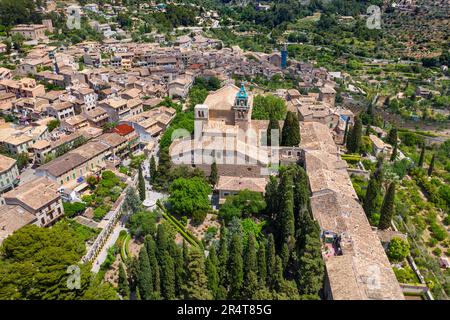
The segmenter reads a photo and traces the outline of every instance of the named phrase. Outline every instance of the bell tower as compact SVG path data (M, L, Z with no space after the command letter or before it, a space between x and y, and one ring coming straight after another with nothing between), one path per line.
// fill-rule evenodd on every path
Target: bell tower
M251 117L251 111L250 100L248 95L243 84L242 83L240 89L236 95L233 110L234 108L234 114L235 124L239 126L242 130L247 130Z

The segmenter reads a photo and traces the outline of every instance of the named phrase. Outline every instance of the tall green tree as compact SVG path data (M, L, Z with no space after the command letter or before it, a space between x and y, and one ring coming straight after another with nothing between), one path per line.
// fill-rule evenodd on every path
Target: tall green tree
M150 269L152 280L153 287L154 297L158 296L160 292L160 285L161 281L160 270L160 263L158 262L157 255L157 246L155 242L151 236L147 236L145 239L144 244L144 248L145 248L147 252L147 256L149 261Z
M167 178L168 174L171 170L172 167L169 153L168 148L162 148L160 149L157 173L155 177L154 183L163 188L167 188L168 187L169 179Z
M253 232L250 232L248 236L247 246L245 252L244 270L246 275L248 275L250 271L254 271L256 275L258 268L258 263L257 256L256 241L255 236Z
M266 246L265 241L261 242L259 247L258 254L258 273L259 283L261 287L265 287L266 286L267 278L267 271L266 250Z
M275 258L276 254L275 247L275 243L274 238L272 232L268 237L266 253L266 257L267 279L266 283L269 288L273 288L274 283L275 263L276 263Z
M394 211L395 187L395 182L392 182L389 186L385 195L382 205L380 213L380 219L378 228L382 230L384 230L390 227Z
M243 290L243 297L246 299L253 299L254 294L259 290L260 286L257 275L254 271L250 271L246 276L246 277Z
M182 252L180 248L175 242L174 240L170 240L169 243L169 251L168 249L169 254L173 259L174 263L175 281L175 288L176 296L181 296L182 284L183 286L184 278L184 263L183 256Z
M261 95L256 95L253 102L252 119L267 120L271 117L277 120L281 120L284 119L287 109L286 105L284 100L279 97L270 94L265 96Z
M274 290L276 291L280 291L284 280L283 273L282 259L277 255L276 254L275 260L275 264L274 273L272 277L272 281L273 281L272 285Z
M390 159L391 162L395 162L396 158L397 158L398 150L398 144L397 141L394 145L393 151L392 151Z
M300 227L302 220L302 215L312 215L310 201L310 195L309 182L308 177L305 170L298 164L293 165L294 175L294 214L296 221L296 226Z
M157 168L156 164L155 157L152 155L150 159L149 167L150 181L152 185L155 182L157 173Z
M324 272L324 265L321 250L320 230L316 222L313 231L306 235L304 247L300 254L299 260L298 279L298 285L300 293L306 295L317 295L323 286Z
M431 176L433 172L434 168L435 158L435 154L433 154L430 163L427 174L429 175L427 176Z
M281 258L282 266L283 270L285 270L288 264L289 259L290 255L290 251L288 247L287 243L283 243L281 250L280 257Z
M293 176L291 170L284 170L281 175L278 194L280 199L279 206L279 217L277 217L279 229L279 234L280 244L285 243L289 245L293 244L293 239L295 231L294 208L294 190Z
M272 146L272 130L278 130L273 132L278 135L278 140L277 145L280 145L280 141L281 135L279 123L277 119L274 118L276 117L271 116L269 122L269 124L267 130L267 146ZM276 139L275 137L274 135L274 139Z
M361 145L362 137L362 124L361 120L359 116L358 116L356 117L355 118L355 123L353 127L351 129L348 136L347 143L347 149L348 153L358 153Z
M139 256L139 265L138 284L139 292L142 299L146 300L150 300L154 298L153 291L153 287L154 287L152 279L152 274L149 260L147 251L144 246L140 251Z
M138 186L139 196L141 201L144 201L146 197L146 193L145 182L142 171L142 168L139 164L138 171Z
M172 211L177 214L182 215L186 214L191 215L196 211L206 212L210 206L210 201L208 197L211 192L211 188L205 180L198 177L196 177L189 179L183 178L179 178L172 182L169 189L170 195L168 201L170 203Z
M369 181L367 188L365 197L364 199L363 208L368 218L371 218L376 208L376 199L380 191L381 186L376 177L372 174Z
M386 142L392 145L395 145L397 143L398 137L397 129L396 127L392 127L389 132L386 138Z
M269 181L267 184L265 188L265 200L267 204L266 210L270 217L274 218L276 214L278 211L279 206L278 191L278 180L275 176L271 176L269 177Z
M366 127L365 135L368 136L371 134L371 127L370 122Z
M423 142L420 155L418 162L418 167L421 168L423 167L423 165L425 157L425 145Z
M161 272L161 294L164 299L169 300L175 299L176 295L176 287L175 274L174 263L173 259L166 250L160 262Z
M209 254L206 260L206 272L208 279L208 288L210 291L213 297L216 298L217 296L219 285L218 261L215 248L216 247L212 246L209 252Z
M220 230L219 248L218 255L219 265L218 263L219 268L219 272L220 284L224 287L226 288L228 284L228 273L227 264L229 255L228 250L228 231L226 227L222 226Z
M128 280L123 263L120 263L119 270L118 285L118 289L119 293L123 298L124 299L128 299L130 294L130 290Z
M218 182L219 177L218 174L218 170L216 162L214 161L211 165L211 169L209 179L210 184L214 187Z
M139 197L137 194L136 189L132 187L128 187L124 201L123 208L125 211L129 211L130 213L134 213L138 212L141 207L141 202Z
M286 115L285 121L282 129L281 140L281 145L284 146L297 146L299 145L301 140L300 137L299 121L296 113L289 111L288 111Z
M242 240L241 236L237 233L232 235L230 245L229 258L228 262L229 278L230 285L229 294L230 298L234 299L238 299L241 297L244 280L243 263L243 255Z
M209 300L213 298L211 293L208 288L208 279L205 272L205 265L203 253L197 248L194 248L188 252L188 264L186 270L186 275L187 275L185 283L183 287L184 299L193 300Z

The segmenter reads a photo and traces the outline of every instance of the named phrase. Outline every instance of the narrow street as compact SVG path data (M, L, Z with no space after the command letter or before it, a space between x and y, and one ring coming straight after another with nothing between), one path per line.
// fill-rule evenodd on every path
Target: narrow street
M112 246L113 246L117 239L118 239L119 235L122 230L126 230L125 226L125 217L126 216L122 217L120 221L118 221L108 239L97 256L92 262L92 271L96 273L99 271L100 267L105 260L107 256L108 249Z

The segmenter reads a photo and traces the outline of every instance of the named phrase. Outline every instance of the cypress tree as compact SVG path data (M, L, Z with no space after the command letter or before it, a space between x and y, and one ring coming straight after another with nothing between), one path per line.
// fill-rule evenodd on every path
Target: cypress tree
M186 270L187 270L188 262L188 258L189 250L186 242L183 238L182 248L182 252L183 268L183 276L182 274L183 280L183 285L187 277Z
M164 149L160 149L159 160L158 164L157 173L155 177L155 182L162 187L167 187L168 183L167 176L171 169L171 163L170 156L168 150L168 148L162 148Z
M155 242L151 236L147 236L144 241L144 248L146 249L149 262L151 270L151 274L153 286L153 290L157 296L160 292L160 266L161 260L159 263L158 261L156 251L156 247L157 249Z
M266 287L267 272L266 251L266 245L265 243L261 243L259 247L258 254L258 272L259 282L262 287Z
M395 162L395 161L397 157L398 149L398 145L396 142L394 145L394 148L391 155L390 160L391 162Z
M123 263L120 263L119 269L118 288L119 293L123 298L124 299L129 299L130 291L129 285L125 269Z
M369 103L368 107L367 108L366 113L368 116L368 124L370 124L373 120L374 112L373 107L374 107L372 103Z
M167 250L164 255L160 264L161 268L161 294L164 299L169 300L175 299L176 295L176 285L174 267L174 263L173 258L169 255Z
M321 250L320 230L316 222L312 232L306 235L304 248L301 253L299 258L298 281L298 285L300 293L305 295L317 295L323 285L324 273L324 265Z
M366 126L366 130L365 135L368 136L369 136L371 131L371 127L370 123Z
M258 265L256 249L256 240L253 232L249 232L251 233L248 235L247 248L246 246L245 258L244 267L245 273L247 276L249 272L252 271L256 273L258 270Z
M205 266L203 253L197 248L193 248L193 249L189 251L188 258L188 264L186 269L186 273L187 277L185 283L183 287L184 299L193 300L208 300L212 299L212 295L208 288L208 279L205 272Z
M300 224L301 216L307 214L311 215L310 196L310 191L309 186L308 177L305 170L299 165L295 165L295 170L296 172L294 178L294 216L295 214L297 228L300 228Z
M281 145L284 146L298 146L300 143L300 136L299 123L298 118L296 113L289 111L288 111L286 115L285 121L282 130Z
M423 142L422 147L418 163L418 167L420 168L424 167L423 166L425 155L425 145Z
M433 154L432 157L428 170L428 176L431 176L433 172L434 168L435 156L435 154Z
M155 181L156 176L157 172L157 168L155 159L153 155L152 155L150 159L149 169L150 177L150 181L152 185Z
M258 282L258 278L257 274L253 271L250 271L246 276L244 291L243 295L245 299L251 300L252 299L255 292L257 292L260 286Z
M216 296L216 300L226 300L228 295L227 291L225 287L221 285L219 285Z
M209 252L209 254L206 260L206 272L208 279L208 288L210 291L213 297L217 297L218 290L219 284L219 275L217 267L218 263L218 259L216 253L215 247L211 245L211 248Z
M143 175L141 166L139 164L138 171L138 189L141 202L142 201L144 201L146 197L145 181Z
M397 128L396 127L392 127L394 128L391 128L386 138L386 142L392 145L393 145L397 144L398 136L397 132Z
M181 289L183 284L184 278L183 279L184 271L184 265L183 256L181 250L175 242L176 241L172 240L169 243L169 251L168 251L171 257L173 258L175 275L175 287L176 295L179 296L181 295Z
M284 242L281 249L280 258L281 258L282 266L283 270L285 270L287 266L289 259L290 252L287 244L285 243Z
M139 265L138 284L139 292L142 299L147 300L151 300L153 297L153 284L150 265L149 260L146 249L142 248L139 254Z
M211 165L211 170L210 174L209 179L210 184L214 187L217 183L219 178L218 175L218 170L216 162L214 161Z
M361 145L362 131L362 124L361 120L359 116L358 115L355 119L355 123L351 130L350 129L349 135L347 141L347 149L348 153L358 153Z
M284 278L283 276L283 272L282 259L277 255L276 254L275 261L275 265L273 279L273 286L272 288L277 292L281 290Z
M186 268L188 263L188 256L189 250L186 242L183 238L182 249L182 255L184 263L184 268Z
M275 249L275 243L274 238L272 232L268 237L267 248L266 253L267 251L266 259L267 259L266 263L267 273L267 279L266 283L269 288L272 288L274 283L275 261L276 252Z
M163 224L159 224L157 228L156 241L156 254L159 262L162 255L163 257L164 251L168 250L169 241L167 233Z
M229 255L228 252L228 231L226 227L222 226L221 229L220 233L219 248L219 253L218 257L219 263L219 272L220 284L226 288L227 288L228 282L228 273L227 264Z
M278 181L276 177L275 176L271 176L269 177L269 181L267 184L265 188L265 200L267 204L267 205L266 209L268 214L273 218L275 213L278 212L279 205L278 192Z
M347 116L346 122L344 134L343 140L343 144L346 145L348 137L349 123L350 118L348 117Z
M383 181L383 165L384 159L383 154L380 154L377 159L377 164L375 170L373 174L378 183L381 185Z
M272 130L278 130L278 145L280 144L280 140L279 142L281 136L280 133L280 128L278 120L276 120L271 114L270 118L269 123L267 130L267 146L272 146Z
M139 261L137 257L130 257L132 258L127 261L127 267L129 278L129 283L130 291L134 292L136 292L140 291L137 289L138 284L139 268Z
M395 189L395 182L392 182L389 186L383 201L380 213L379 229L384 230L390 227L394 211Z
M291 244L294 236L295 231L294 210L293 178L291 170L286 170L282 172L280 181L278 194L280 199L279 208L279 218L277 217L280 232L279 233L280 244L284 243Z
M366 192L366 194L363 205L363 208L366 214L369 219L371 218L375 210L377 194L378 196L380 189L380 185L377 180L373 173L372 174L369 181Z
M243 274L243 260L242 256L243 254L242 243L242 239L239 234L235 233L232 237L230 245L229 259L228 264L229 276L230 288L229 292L230 298L234 299L238 299L241 297L244 279Z

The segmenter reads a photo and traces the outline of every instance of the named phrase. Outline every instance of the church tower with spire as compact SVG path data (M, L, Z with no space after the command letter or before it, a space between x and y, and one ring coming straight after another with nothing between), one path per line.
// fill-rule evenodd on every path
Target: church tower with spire
M246 91L243 83L242 82L240 89L237 93L235 99L233 110L234 110L234 114L235 124L239 126L242 130L247 130L249 126L251 118L251 98Z

